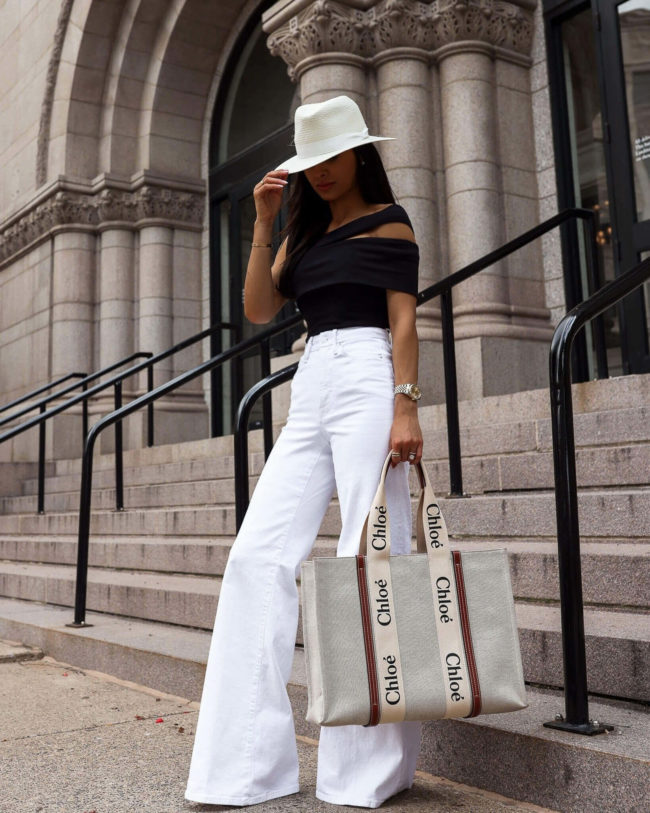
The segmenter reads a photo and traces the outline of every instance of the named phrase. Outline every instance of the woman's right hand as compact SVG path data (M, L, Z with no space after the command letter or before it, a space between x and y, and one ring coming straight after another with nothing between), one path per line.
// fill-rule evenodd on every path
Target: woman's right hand
M282 192L284 188L288 183L286 179L288 175L288 170L284 169L278 169L267 172L263 178L254 188L253 193L257 216L258 221L272 224L281 207L282 201Z

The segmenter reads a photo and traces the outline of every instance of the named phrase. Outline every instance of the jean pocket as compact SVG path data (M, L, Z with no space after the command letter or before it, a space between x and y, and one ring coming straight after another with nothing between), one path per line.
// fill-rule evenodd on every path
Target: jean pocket
M382 360L388 360L392 361L392 352L389 344L381 340L372 340L362 339L354 342L347 342L340 344L343 354L349 358L361 361Z

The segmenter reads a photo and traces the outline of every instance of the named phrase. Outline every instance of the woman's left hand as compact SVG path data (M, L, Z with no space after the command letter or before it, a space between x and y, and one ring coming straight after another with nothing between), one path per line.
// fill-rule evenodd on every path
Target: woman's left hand
M423 443L422 434L417 414L417 406L409 404L404 411L396 409L390 435L390 445L391 451L400 452L400 458L395 455L390 458L392 467L403 461L407 461L412 465L419 463L422 457ZM414 452L416 456L410 459L409 455Z

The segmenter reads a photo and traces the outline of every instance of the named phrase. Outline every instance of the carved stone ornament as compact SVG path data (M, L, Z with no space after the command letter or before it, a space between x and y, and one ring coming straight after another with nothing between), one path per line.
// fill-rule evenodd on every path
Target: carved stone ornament
M296 80L296 66L308 57L329 52L349 52L365 58L371 58L386 50L399 47L415 47L432 51L450 43L462 41L480 41L522 54L530 54L533 30L532 4L521 5L503 0L435 0L428 2L413 0L381 0L366 10L351 7L342 0L316 0L268 35L267 45L272 55L279 56L287 63L290 77Z
M154 219L197 229L202 227L204 211L204 197L201 193L144 185L133 191L119 189L105 188L94 194L67 189L55 189L52 194L31 208L15 217L5 226L0 228L0 264L5 262L26 247L45 237L52 229L66 225L96 228L112 221L129 224L135 228L140 222Z

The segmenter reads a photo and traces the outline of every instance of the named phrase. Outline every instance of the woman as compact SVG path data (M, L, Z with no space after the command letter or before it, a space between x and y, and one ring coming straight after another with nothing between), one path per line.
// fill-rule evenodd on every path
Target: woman
M336 555L354 556L387 452L391 448L393 469L385 479L394 554L410 550L411 514L407 463L419 463L423 443L417 415L418 340L415 326L418 250L407 214L395 201L374 142L387 137L370 136L357 104L345 95L321 103L302 105L295 112L296 155L266 175L253 189L257 215L244 292L245 315L254 323L269 322L288 299L295 297L308 326L307 344L292 382L289 415L261 474L225 568L208 660L185 799L223 805L250 805L298 791L298 763L291 706L287 694L297 630L299 603L296 582L302 560L308 557L336 486L343 523ZM321 727L316 796L331 803L373 808L412 784L420 741L420 723L411 721L373 726ZM289 200L288 233L271 264L271 235L289 172L297 173Z

